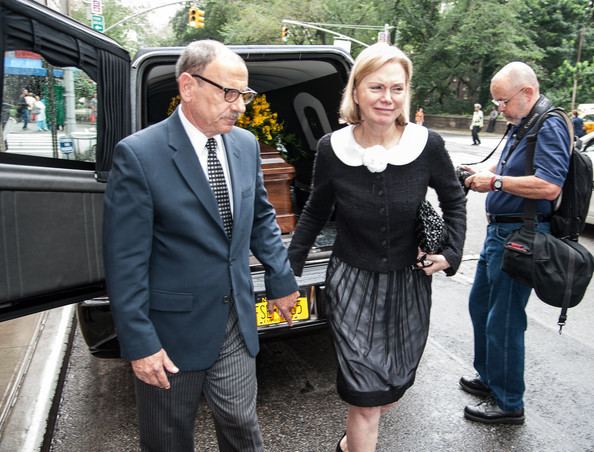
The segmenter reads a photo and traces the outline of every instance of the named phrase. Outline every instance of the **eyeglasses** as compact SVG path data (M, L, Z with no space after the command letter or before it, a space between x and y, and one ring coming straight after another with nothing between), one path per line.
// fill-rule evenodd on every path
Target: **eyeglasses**
M220 89L224 92L224 98L226 102L230 103L234 102L241 96L245 105L249 104L256 96L258 93L248 87L245 91L240 91L236 89L232 88L227 88L198 74L189 74L192 76L200 79Z
M523 91L526 88L522 88L514 94L507 99L499 100L492 99L492 103L498 108L506 107L509 102L516 96Z

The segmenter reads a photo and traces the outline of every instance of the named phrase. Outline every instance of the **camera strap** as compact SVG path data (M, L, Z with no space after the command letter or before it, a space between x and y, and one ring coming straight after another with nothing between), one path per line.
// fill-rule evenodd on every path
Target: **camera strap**
M543 95L540 95L539 98L519 128L515 135L516 140L508 152L508 159L511 153L527 132L531 130L538 121L542 115L546 114L552 107L550 100ZM483 163L489 159L497 150L514 125L509 122L501 139L494 149L482 160L474 163L464 163L461 165L474 165Z
M489 159L497 150L510 131L513 125L510 123L508 123L505 131L502 137L498 143L495 147L485 158L480 161L471 163L462 163L462 165L474 165L483 163Z

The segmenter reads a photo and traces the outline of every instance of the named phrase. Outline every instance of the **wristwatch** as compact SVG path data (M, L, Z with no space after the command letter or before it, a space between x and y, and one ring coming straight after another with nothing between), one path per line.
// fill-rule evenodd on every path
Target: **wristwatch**
M502 181L503 176L499 175L495 175L493 180L492 185L494 191L501 191L503 187L503 179Z

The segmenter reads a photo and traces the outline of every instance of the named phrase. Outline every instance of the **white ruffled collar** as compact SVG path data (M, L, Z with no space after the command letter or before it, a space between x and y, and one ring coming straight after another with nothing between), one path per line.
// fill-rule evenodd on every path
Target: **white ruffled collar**
M331 143L334 153L340 161L349 166L359 166L364 165L372 172L381 172L385 170L388 164L399 166L405 165L415 160L422 152L428 140L428 129L413 123L408 123L405 127L399 143L387 149L380 145L373 146L369 148L364 148L356 142L353 133L354 126L350 125L343 128L332 133L331 138Z

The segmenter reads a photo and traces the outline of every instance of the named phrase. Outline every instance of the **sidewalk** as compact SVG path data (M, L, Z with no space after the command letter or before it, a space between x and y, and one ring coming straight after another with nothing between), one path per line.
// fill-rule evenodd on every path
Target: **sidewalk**
M9 414L9 410L13 403L20 382L26 370L26 363L30 360L30 356L32 349L32 345L35 341L38 334L40 323L44 314L36 314L0 323L0 360L3 364L0 368L0 393L2 396L0 400L0 433L5 421Z
M54 398L56 386L73 323L74 306L64 307L0 323L0 390L3 395L0 404L0 452L31 452L40 450L43 440L48 416Z

